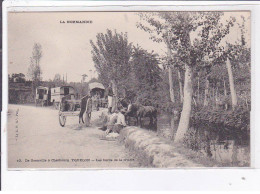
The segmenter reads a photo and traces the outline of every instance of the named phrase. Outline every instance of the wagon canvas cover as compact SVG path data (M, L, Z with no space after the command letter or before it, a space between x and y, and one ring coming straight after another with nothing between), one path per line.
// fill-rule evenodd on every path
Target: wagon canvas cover
M103 89L104 91L105 87L104 88L103 84L96 82L92 83L90 83L89 86L90 91L91 90L96 88L101 89Z

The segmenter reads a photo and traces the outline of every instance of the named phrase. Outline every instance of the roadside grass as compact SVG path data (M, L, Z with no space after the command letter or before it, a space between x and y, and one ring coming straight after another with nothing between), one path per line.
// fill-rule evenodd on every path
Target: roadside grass
M241 167L249 167L250 165L251 164L247 163L242 166L235 163L234 164L230 162L219 162L217 161L213 158L208 157L204 154L200 152L192 150L188 148L183 144L177 144L168 138L160 136L157 132L151 130L147 130L146 133L150 136L150 140L154 137L159 138L158 142L165 142L163 143L170 145L173 150L172 159L174 159L175 155L181 155L184 159L184 160L190 161L196 164L200 164L202 166L196 167L198 166L185 166L185 161L184 161L183 165L181 162L179 163L180 167L187 168L205 168L210 167L215 168L219 168L234 167L232 168ZM119 139L118 139L120 143L125 145L125 146L133 155L140 163L142 167L143 166L150 168L154 168L155 157L150 157L153 155L159 155L162 153L158 153L162 150L157 148L156 146L148 151L144 146L140 146L140 143L136 142L135 140L131 139L131 141L127 140L126 141L126 137L130 135L125 133L127 132L123 131L120 134ZM150 150L152 150L152 154ZM146 129L141 129L144 130Z
M119 141L123 143L128 150L133 153L137 159L141 162L142 166L153 168L153 167L160 168L173 168L200 167L201 165L185 158L174 150L172 145L168 143L162 138L159 137L156 132L138 128L139 127L128 127L123 130L120 133Z
M149 168L154 168L155 166L153 164L153 158L149 157L145 151L143 150L137 150L135 146L135 142L133 141L125 141L126 136L125 135L124 133L120 133L120 136L118 137L118 141L121 145L126 147L128 150L131 156L131 157L135 158L136 161L138 161L139 165L138 167Z

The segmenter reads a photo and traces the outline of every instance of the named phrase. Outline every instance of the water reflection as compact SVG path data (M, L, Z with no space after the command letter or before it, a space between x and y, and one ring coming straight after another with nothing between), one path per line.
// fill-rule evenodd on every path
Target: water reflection
M224 166L250 166L250 139L248 133L244 133L235 129L226 129L220 126L212 126L202 124L198 126L192 126L188 131L186 135L184 140L185 144L188 148L197 152L205 156L215 160L220 163ZM171 115L167 114L161 114L158 118L157 126L158 130L157 132L162 136L173 139L177 129L178 125L178 120Z

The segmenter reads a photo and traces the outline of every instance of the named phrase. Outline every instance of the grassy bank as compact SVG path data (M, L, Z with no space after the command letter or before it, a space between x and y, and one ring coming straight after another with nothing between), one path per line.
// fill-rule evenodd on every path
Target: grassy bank
M160 137L154 132L149 131L136 127L129 126L125 128L120 132L120 136L119 140L124 143L125 147L131 151L140 162L141 162L142 166L150 167L163 168L176 168L197 167L203 167L198 163L194 162L185 157L181 154L175 151L174 147L170 144L164 139Z
M208 157L202 153L197 151L192 150L184 145L180 144L175 144L172 140L159 136L156 132L150 131L136 127L128 127L123 129L120 135L119 141L132 153L133 157L140 162L140 166L153 168L157 167L164 168L180 168L203 167L250 167L250 162L240 165L236 163L228 162L219 162L212 158Z

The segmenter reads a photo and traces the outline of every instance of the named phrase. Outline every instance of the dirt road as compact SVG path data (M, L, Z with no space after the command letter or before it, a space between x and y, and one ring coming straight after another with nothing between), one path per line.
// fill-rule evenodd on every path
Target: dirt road
M58 115L58 110L55 110L49 107L38 107L18 105L9 105L7 133L8 133L8 164L9 168L118 168L137 167L138 162L133 159L125 148L116 141L108 141L99 139L105 133L94 126L90 127L83 127L78 124L78 117L71 117L67 118L66 126L62 128L59 124ZM93 112L93 117L98 117L98 113Z

